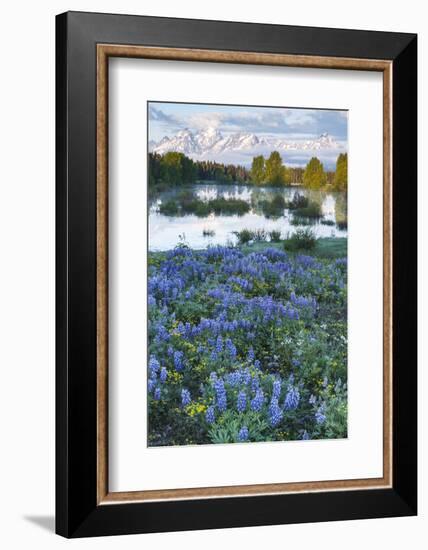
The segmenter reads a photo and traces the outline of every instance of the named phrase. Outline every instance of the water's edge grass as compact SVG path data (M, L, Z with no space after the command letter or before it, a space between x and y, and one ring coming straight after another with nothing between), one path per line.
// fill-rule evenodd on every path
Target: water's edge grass
M302 250L294 252L296 254L303 254L323 258L342 258L347 256L347 243L348 239L345 237L327 237L323 238L318 238L314 249L310 250ZM256 242L239 246L237 246L244 254L248 254L252 252L259 252L267 248L284 249L284 240L277 242ZM149 251L149 255L153 258L163 258L167 253L167 251ZM293 254L293 252L288 253Z

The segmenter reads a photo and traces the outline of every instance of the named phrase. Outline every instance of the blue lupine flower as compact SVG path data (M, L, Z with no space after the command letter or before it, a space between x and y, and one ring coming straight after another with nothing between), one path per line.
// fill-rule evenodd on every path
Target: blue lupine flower
M269 406L269 418L271 426L276 427L281 421L283 417L283 413L280 407L279 406L278 401L276 398L272 398L272 399Z
M220 412L224 412L227 408L227 399L226 392L224 384L224 381L220 378L219 377L214 384L214 388L216 393L216 403L217 407Z
M237 402L237 409L239 413L243 413L246 409L247 403L247 398L246 394L244 390L242 390L238 393Z
M249 362L253 363L255 356L254 351L252 346L251 346L248 351L247 357Z
M155 391L154 389L154 399L156 400L160 400L161 396L161 389L159 387L156 387Z
M310 440L311 438L309 433L305 430L304 430L301 436L301 439L304 440Z
M288 389L285 400L284 406L286 410L293 410L297 408L300 400L300 395L299 391L296 387L292 386L289 386Z
M229 355L232 359L235 359L237 354L237 352L236 348L231 339L228 338L226 341L226 349Z
M161 343L169 340L170 336L168 330L161 324L159 324L157 328L157 334L155 338L156 343Z
M309 404L314 405L315 405L316 401L316 397L312 394L311 395L309 398Z
M160 368L160 364L158 360L157 360L155 356L150 356L149 361L149 371L152 376L155 376L159 370Z
M175 370L179 372L183 370L184 367L183 362L183 355L184 355L182 351L175 351L174 354L174 366Z
M191 396L189 390L184 388L181 392L181 403L183 407L184 407L190 404L191 402Z
M221 353L223 350L223 340L220 334L217 338L215 351L218 353Z
M273 383L272 396L273 397L277 399L279 399L281 391L281 380L278 378L276 378Z
M238 438L240 442L244 442L248 440L249 436L249 431L247 427L245 426L243 426L240 430L238 434Z
M253 392L255 392L259 389L260 385L259 379L257 377L253 377L251 381L251 388Z
M259 360L255 360L254 363L254 365L256 369L260 369L261 368L261 364Z
M316 410L315 415L315 419L317 423L317 424L321 425L325 422L326 418L325 411L325 403L322 403L320 407Z
M162 367L160 373L160 379L162 383L165 383L167 379L168 374L167 371L166 367Z
M149 377L148 384L148 391L150 394L153 390L156 384L156 379L150 378Z
M209 406L206 412L205 417L206 420L208 424L213 424L215 421L215 411L213 406Z
M233 372L228 374L227 377L227 381L230 386L235 387L239 385L241 381L241 375L240 371L235 371Z
M261 410L263 406L264 402L264 396L263 391L260 387L256 392L256 393L255 397L251 400L251 404L250 405L252 410L257 412Z
M248 368L247 368L243 371L242 375L242 379L244 384L247 385L250 383L251 379L251 374Z

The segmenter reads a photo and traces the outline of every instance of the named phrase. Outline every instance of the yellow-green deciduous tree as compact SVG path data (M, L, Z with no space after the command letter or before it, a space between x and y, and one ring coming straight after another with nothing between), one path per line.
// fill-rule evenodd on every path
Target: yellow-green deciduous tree
M348 168L348 158L347 153L343 154L340 154L337 159L336 166L336 170L334 180L334 188L338 190L347 190L348 176L347 178Z
M318 189L325 186L327 182L327 177L323 165L318 158L312 157L305 169L303 177L303 182L305 186L314 189Z
M251 178L252 182L259 185L265 182L265 158L261 155L253 158L251 170Z
M266 161L266 181L273 185L285 185L286 181L286 168L282 163L282 159L278 151L273 151L269 157Z

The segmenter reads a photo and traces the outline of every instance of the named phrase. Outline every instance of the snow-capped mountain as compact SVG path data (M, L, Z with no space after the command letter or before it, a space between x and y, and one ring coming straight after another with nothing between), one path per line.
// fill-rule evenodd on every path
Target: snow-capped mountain
M171 151L181 152L191 157L203 158L225 153L248 152L256 153L268 150L289 151L317 151L325 149L340 149L341 145L328 134L323 132L317 139L292 141L285 139L272 137L258 136L252 133L236 133L223 136L221 132L214 128L210 128L194 133L186 128L171 137L166 136L156 143L152 141L148 144L150 151L161 154Z
M209 150L217 143L223 139L222 135L217 129L213 128L209 128L199 132L195 135L195 139L201 151Z
M202 150L198 143L198 141L192 132L188 129L184 129L179 131L175 136L171 137L166 136L152 146L152 151L161 154L163 154L170 151L181 152L187 155L191 155L195 154L198 155L202 153Z

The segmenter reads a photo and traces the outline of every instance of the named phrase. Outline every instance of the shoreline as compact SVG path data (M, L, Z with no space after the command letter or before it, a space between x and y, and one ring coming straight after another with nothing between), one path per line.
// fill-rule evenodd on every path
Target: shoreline
M289 254L300 254L319 257L319 258L332 259L347 257L348 237L322 237L318 238L314 249L310 250L304 250L304 249L293 251L284 250L284 239L277 242L255 242L251 244L239 245L233 246L246 254L253 252L259 252L266 248L274 248L285 251ZM155 256L165 255L176 247L170 249L161 251L148 250L148 255ZM188 247L195 252L201 252L207 248L194 248ZM225 245L211 245L214 246L227 246Z

